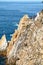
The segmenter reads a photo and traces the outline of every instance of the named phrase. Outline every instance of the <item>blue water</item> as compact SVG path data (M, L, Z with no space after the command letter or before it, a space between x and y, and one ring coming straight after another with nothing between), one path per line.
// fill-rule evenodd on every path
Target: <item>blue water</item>
M6 58L7 57L1 56L0 56L0 65L5 65L6 61L5 62Z
M29 3L25 2L22 3L20 2L15 3L17 2L0 2L0 39L4 33L5 34L6 34L7 41L8 40L12 39L11 38L10 34L13 34L15 30L16 28L17 30L17 24L19 23L20 19L23 15L28 14L30 18L33 17L35 17L37 12L41 11L43 8L43 3L37 2L32 2L34 3L30 2L27 2Z
M6 34L7 41L8 40L12 39L11 38L10 34L13 34L15 30L16 28L17 30L17 24L19 23L20 19L23 15L28 14L28 15L31 19L32 16L34 18L35 17L37 12L41 11L43 8L43 3L39 2L30 2L32 3L28 2L29 3L25 2L22 3L20 2L15 3L17 2L13 3L15 2L0 2L0 39L4 33L5 34ZM0 65L5 65L5 58L1 56L0 57Z

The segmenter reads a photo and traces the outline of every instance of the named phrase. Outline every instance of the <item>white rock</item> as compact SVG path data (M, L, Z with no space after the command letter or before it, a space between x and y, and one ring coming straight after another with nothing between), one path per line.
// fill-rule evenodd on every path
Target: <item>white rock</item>
M6 50L7 44L6 38L4 34L0 40L0 51L2 51Z
M35 18L35 22L39 16L39 14L38 12L36 17Z

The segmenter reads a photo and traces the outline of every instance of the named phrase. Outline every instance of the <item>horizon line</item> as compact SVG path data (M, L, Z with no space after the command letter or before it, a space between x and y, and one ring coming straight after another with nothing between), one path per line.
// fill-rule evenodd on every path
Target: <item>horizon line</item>
M41 1L0 1L1 2L19 2L23 3L24 2L29 2L27 3L32 2L43 2Z
M41 1L0 1L1 2L43 2Z

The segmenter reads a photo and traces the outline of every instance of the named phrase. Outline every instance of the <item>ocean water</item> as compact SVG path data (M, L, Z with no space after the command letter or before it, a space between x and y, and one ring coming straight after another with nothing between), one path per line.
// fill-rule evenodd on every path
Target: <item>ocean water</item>
M39 2L22 2L24 3L20 2L15 3L17 2L0 2L0 39L4 33L5 34L8 41L9 40L11 39L11 34L13 34L15 30L16 28L17 30L17 24L19 23L21 16L22 18L25 14L29 14L28 15L30 18L32 17L35 17L37 12L41 11L43 8L43 3Z
M16 29L17 29L21 16L22 18L25 14L29 14L28 15L31 19L33 17L34 18L36 16L37 12L41 11L43 8L43 3L39 2L22 2L24 3L20 2L0 2L0 39L4 33L5 34L8 41L9 40L11 39L11 34L13 34L15 30ZM0 56L0 65L5 65L5 61L3 60L5 60L4 57Z

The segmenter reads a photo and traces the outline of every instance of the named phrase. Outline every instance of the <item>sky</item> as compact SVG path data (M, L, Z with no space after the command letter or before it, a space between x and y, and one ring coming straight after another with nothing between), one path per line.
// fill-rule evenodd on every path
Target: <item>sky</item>
M18 2L21 1L19 2L23 1L21 2L26 1L34 1L32 2L37 1L43 1L41 0L0 0L0 1L4 2L2 1L6 1L10 2L8 1L13 2Z

